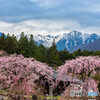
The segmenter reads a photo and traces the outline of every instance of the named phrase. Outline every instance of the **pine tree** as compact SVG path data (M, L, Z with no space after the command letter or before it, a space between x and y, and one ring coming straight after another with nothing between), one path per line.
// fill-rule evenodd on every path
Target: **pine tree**
M78 49L78 50L73 52L73 57L76 58L77 56L81 56L82 55L81 50L82 49Z
M21 54L26 57L29 57L29 49L28 46L29 48L28 44L29 46L28 39L24 34L24 32L22 32L20 36L20 38L18 42L18 54Z
M39 46L39 50L41 54L41 61L43 62L47 62L47 50L48 50L44 45L40 44Z
M60 50L59 55L61 60L64 64L65 60L66 60L70 59L70 55L68 51L65 49L61 51Z
M39 61L42 61L42 56L38 46L37 45L36 43L34 48L36 49L34 49L35 53L34 54L34 58Z
M52 47L50 48L55 49L57 49L56 42L55 44L55 39L53 39Z
M59 55L59 53L56 47L55 40L53 40L52 46L49 48L47 56L48 60L48 64L51 66L56 67L61 65L61 61Z
M11 54L16 53L17 47L17 41L15 36L14 35L10 36L11 35L7 34L6 43L6 51Z
M30 36L28 48L29 50L29 57L34 57L35 51L35 44L33 35L31 34Z

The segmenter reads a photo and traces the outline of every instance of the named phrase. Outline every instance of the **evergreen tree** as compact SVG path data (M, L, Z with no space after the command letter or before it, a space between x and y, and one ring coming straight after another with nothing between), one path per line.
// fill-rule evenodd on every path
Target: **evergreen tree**
M39 50L41 54L41 61L43 62L47 62L47 58L48 60L47 55L47 50L48 50L44 45L40 44L39 46Z
M7 34L6 43L6 51L11 54L16 53L17 47L17 41L15 36L14 35L10 36L11 35Z
M35 51L36 47L35 49L35 44L34 39L32 33L30 36L28 48L29 50L29 57L34 57Z
M41 53L38 46L37 45L36 43L35 45L34 49L35 47L34 51L35 53L34 54L34 58L39 61L42 61L42 58Z
M82 56L89 56L89 51L85 50L82 52Z
M82 55L81 50L82 49L77 49L79 50L75 51L72 53L74 58L78 57L76 56L81 56Z
M60 59L58 50L56 48L55 40L53 40L52 47L49 48L47 56L48 60L48 64L51 66L56 67L61 65L62 64Z
M52 51L49 55L48 62L50 66L56 67L61 65L62 64L60 59L59 54L57 50L52 50Z
M93 53L93 55L98 56L100 56L100 51L98 49L97 51Z
M70 58L69 52L65 49L61 51L60 50L59 55L61 60L64 64L65 60L71 59Z
M28 39L24 34L24 32L22 32L20 36L20 38L18 42L18 54L21 54L26 57L29 57L29 47L28 49L29 45Z
M56 47L55 39L53 39L52 47L51 48L56 50L57 46Z

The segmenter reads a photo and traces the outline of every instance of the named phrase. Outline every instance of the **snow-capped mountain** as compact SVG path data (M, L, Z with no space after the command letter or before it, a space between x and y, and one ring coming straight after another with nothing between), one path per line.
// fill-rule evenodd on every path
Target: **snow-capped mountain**
M81 46L81 45L90 43L95 41L100 38L99 37L96 33L95 35L95 33L91 34L84 33L84 34L80 32L76 31L73 31L67 34L64 34L64 37L57 42L57 46L58 50L62 50L66 48L68 51L73 52L74 50L74 48Z
M62 35L53 36L51 35L43 35L37 34L39 35L34 35L34 39L36 43L37 42L38 45L42 43L44 46L49 47L52 45L53 40L54 38L57 46L58 51L59 50L64 50L66 48L69 52L73 52L74 50L75 48L75 50L85 44L88 44L94 42L98 39L99 39L100 36L99 36L95 33L90 34L78 32L79 31L70 31L72 32L62 34Z
M37 42L38 45L42 43L44 46L49 47L52 45L53 40L54 38L56 43L64 36L60 35L55 36L47 35L43 35L37 34L39 35L34 35L34 39L36 43Z

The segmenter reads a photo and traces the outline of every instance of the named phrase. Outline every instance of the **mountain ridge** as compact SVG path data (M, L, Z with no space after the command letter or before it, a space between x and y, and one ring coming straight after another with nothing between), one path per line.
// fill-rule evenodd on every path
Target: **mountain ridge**
M56 49L61 50L66 48L69 52L73 52L74 51L74 47L75 47L85 44L91 43L97 40L98 38L99 40L99 35L98 35L95 33L90 34L84 33L84 34L80 32L76 31L73 31L71 32L65 35L67 36L63 37L59 42L58 40L57 46L58 48Z

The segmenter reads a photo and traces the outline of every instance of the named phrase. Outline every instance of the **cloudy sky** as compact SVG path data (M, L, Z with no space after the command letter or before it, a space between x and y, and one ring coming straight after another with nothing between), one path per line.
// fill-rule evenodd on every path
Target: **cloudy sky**
M75 30L88 33L95 33L93 32L100 34L100 0L0 0L0 32L8 33L13 34L19 34L23 31L27 34L50 34L54 35L66 33L70 31Z

